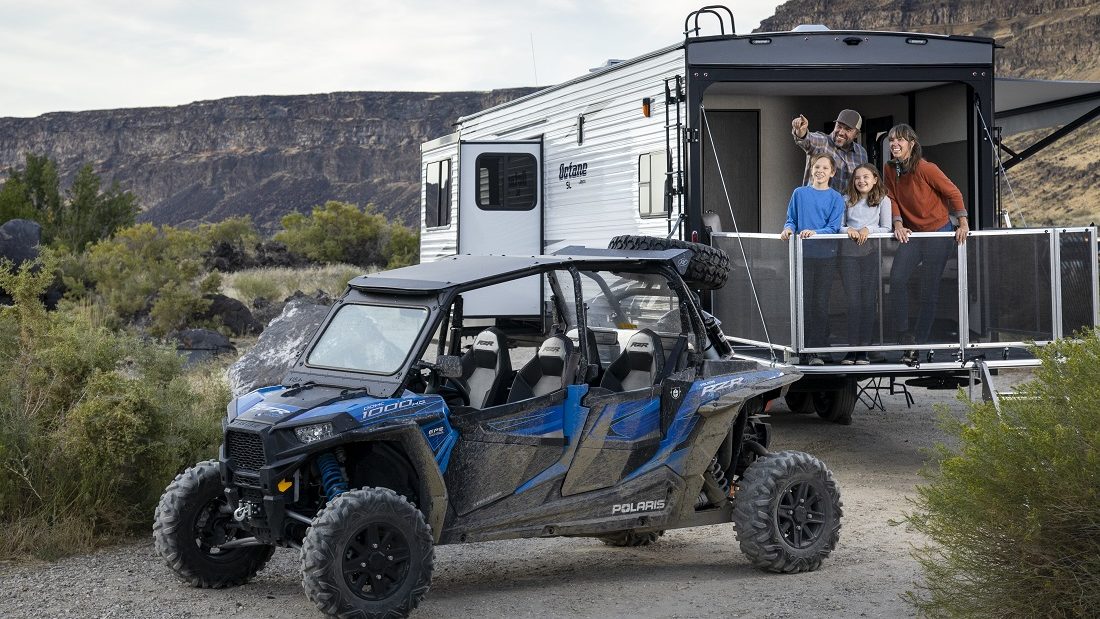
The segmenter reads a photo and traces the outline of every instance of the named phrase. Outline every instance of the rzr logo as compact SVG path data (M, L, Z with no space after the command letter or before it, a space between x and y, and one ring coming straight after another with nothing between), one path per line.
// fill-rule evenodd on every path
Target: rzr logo
M654 511L664 509L666 500L660 499L654 500L640 501L636 503L626 503L613 505L611 515L620 514L627 514L648 511Z
M649 343L641 342L636 342L631 344L630 348L649 348L650 344Z
M495 345L495 341L485 340L481 340L476 342L475 346L493 346Z
M556 353L561 351L561 347L557 346L548 346L543 348L543 351L548 352Z
M717 395L743 383L745 378L739 377L723 381L712 383L704 387L701 393L701 397L705 398L709 395Z

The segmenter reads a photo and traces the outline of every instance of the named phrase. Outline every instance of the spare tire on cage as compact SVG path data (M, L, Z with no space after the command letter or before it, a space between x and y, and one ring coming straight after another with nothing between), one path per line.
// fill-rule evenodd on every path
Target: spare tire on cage
M653 250L684 249L692 251L694 255L689 264L684 279L690 286L703 290L714 290L722 287L727 280L729 268L729 257L723 250L703 244L668 238L636 235L619 235L610 240L608 249L629 250Z

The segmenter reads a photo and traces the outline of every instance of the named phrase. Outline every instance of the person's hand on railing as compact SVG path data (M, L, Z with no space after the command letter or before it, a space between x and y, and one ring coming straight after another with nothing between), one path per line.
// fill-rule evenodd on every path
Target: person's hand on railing
M958 226L955 232L955 237L956 243L960 245L965 243L967 235L969 231L968 222L968 218L964 217L959 217L958 222Z
M784 228L780 235L779 234L780 239L786 241L792 236L793 232L790 228Z
M870 234L869 228L865 227L859 230L849 227L847 233L850 239L854 240L859 245L864 245Z
M897 240L902 243L907 243L910 235L912 231L908 228L904 227L901 222L894 222L894 235Z
M811 229L804 229L799 234L800 238L807 239L815 235L815 231Z

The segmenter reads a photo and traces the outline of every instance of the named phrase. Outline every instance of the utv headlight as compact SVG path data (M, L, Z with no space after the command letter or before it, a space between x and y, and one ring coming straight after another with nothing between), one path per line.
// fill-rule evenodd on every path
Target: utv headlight
M325 423L303 426L295 428L295 434L299 441L306 444L326 439L335 435L332 423Z

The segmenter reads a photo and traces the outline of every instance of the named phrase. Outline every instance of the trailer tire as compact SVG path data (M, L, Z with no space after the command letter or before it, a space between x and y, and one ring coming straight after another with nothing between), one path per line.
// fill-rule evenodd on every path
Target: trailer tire
M798 392L790 391L784 396L784 400L789 410L793 414L808 414L814 412L814 407L812 395L807 392Z
M813 406L819 416L828 421L842 425L851 425L852 417L857 399L857 379L846 379L843 388L835 390L813 393Z
M692 251L694 255L689 263L684 279L690 286L703 290L714 290L722 287L727 280L729 269L729 258L724 250L706 245L668 238L634 235L621 235L613 238L608 245L608 249L625 250L653 250L684 249Z

